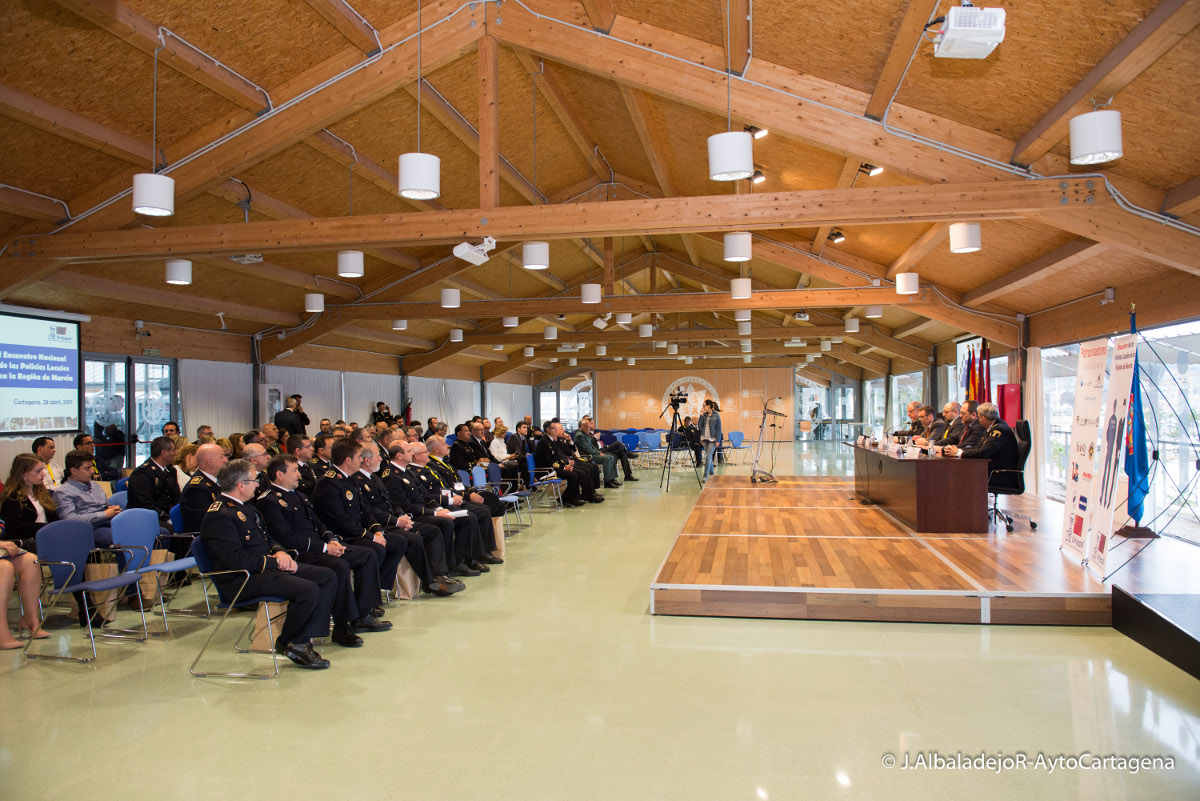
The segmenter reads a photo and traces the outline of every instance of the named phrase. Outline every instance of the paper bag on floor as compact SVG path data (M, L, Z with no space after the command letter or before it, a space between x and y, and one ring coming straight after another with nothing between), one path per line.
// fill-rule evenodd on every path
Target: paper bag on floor
M400 562L397 572L396 580L393 590L396 598L400 600L410 600L419 596L421 591L419 578L405 556Z
M274 649L274 639L278 639L280 633L285 622L288 603L284 602L259 603L256 613L251 646L252 650L269 652ZM270 618L270 631L268 630L267 619L268 614Z
M111 590L98 592L94 591L88 592L87 600L90 612L100 611L106 620L112 620L115 616L115 609L120 596L125 588L117 588ZM86 581L93 581L112 578L118 576L118 565L114 562L106 562L96 563L90 562L85 565L85 573L84 577Z
M147 601L152 603L157 601L157 594L159 586L168 580L170 574L158 573L148 573L139 581L139 585L142 597ZM171 553L166 549L155 549L151 551L150 560L151 565L164 563L172 559Z
M494 556L503 559L506 553L505 532L503 518L492 518L496 548L490 553Z

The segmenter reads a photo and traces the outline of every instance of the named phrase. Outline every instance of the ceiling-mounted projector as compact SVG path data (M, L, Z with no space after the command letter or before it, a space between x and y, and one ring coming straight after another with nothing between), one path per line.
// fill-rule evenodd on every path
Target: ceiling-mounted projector
M247 254L239 254L230 256L231 261L244 265L250 265L264 262L262 254L257 254L249 253Z
M482 244L474 245L468 242L460 243L453 248L453 253L456 257L475 265L482 265L490 259L488 252L494 249L496 245L496 240L489 236L484 238Z
M984 59L1003 41L1005 33L1005 10L1001 8L979 8L971 6L954 6L949 9L942 32L935 38L934 55L941 58Z

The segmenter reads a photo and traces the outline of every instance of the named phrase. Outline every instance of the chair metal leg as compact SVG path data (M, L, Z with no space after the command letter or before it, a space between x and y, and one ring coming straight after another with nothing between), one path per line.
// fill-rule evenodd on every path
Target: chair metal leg
M233 605L236 601L249 578L247 575L230 606L225 609L224 613L212 631L189 669L191 675L198 678L213 677L267 679L276 677L279 673L278 656L272 647L271 653L274 671L270 674L261 672L247 673L213 672L197 672L196 667L216 635L233 609ZM267 621L269 637L274 644L274 639L270 616ZM237 650L237 642L245 632L243 631L235 641L235 650Z
M56 661L70 661L78 663L90 663L98 660L98 654L95 645L95 640L91 632L91 615L87 608L86 592L85 591L83 608L79 612L87 618L88 638L92 651L92 658L83 658L50 654L43 654L31 653L31 649L37 641L36 636L43 628L45 617L41 622L36 631L31 634L30 640L23 649L23 654L30 659L42 659ZM50 609L55 606L66 590L66 583L61 587L51 602ZM41 642L51 642L53 638L49 641L43 640Z

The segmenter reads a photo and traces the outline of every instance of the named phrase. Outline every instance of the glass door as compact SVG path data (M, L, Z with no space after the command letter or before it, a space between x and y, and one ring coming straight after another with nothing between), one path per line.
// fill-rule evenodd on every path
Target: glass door
M84 405L84 430L93 436L97 457L116 469L135 467L149 457L151 440L161 435L162 425L169 420L178 420L178 385L175 359L148 359L102 354L84 353L85 398Z
M119 470L127 466L127 453L129 441L126 410L126 360L122 357L97 357L85 357L84 366L85 391L84 406L84 431L92 435L95 445L96 458L106 462L114 469Z
M150 456L150 442L161 435L163 424L175 418L176 401L174 364L170 361L148 361L134 358L132 365L134 398L133 404L136 444L133 465L138 465Z

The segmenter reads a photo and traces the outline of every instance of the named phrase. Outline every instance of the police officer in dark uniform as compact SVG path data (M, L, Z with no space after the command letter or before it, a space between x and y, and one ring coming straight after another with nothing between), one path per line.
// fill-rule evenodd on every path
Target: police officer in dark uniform
M311 638L327 635L337 578L329 568L296 562L279 543L271 539L264 531L258 511L249 502L257 486L256 470L247 460L230 461L221 469L217 477L223 495L209 507L202 523L199 536L216 570L249 571L242 597L275 596L284 598L289 604L285 621L275 645L276 651L304 669L322 669L331 664L311 647ZM244 576L234 573L213 578L230 598L242 584Z
M295 491L299 481L298 458L285 454L272 459L267 468L272 488L258 496L254 504L261 514L268 534L276 541L297 552L297 561L326 567L334 572L337 579L332 611L334 623L333 642L346 647L358 647L363 643L356 633L386 631L392 627L389 622L376 620L369 614L380 598L378 558L372 548L348 547L320 520L308 499Z
M494 460L489 451L476 439L472 435L471 427L466 424L461 424L455 427L455 441L450 449L448 462L455 471L462 470L469 474L476 465L485 466Z
M497 544L504 535L503 528L504 505L493 492L467 488L455 471L447 462L449 448L442 437L436 436L426 441L424 453L415 463L425 468L437 483L439 497L444 493L449 493L451 508L460 506L475 515L486 551L491 554L497 551ZM486 564L498 564L503 561L493 555L490 559L485 556L477 561Z
M560 422L550 422L543 437L539 438L536 453L538 467L553 469L558 477L568 482L562 497L564 504L578 507L584 505L584 501L595 503L603 502L604 498L596 492L596 477L586 470L575 457L575 449L571 443L563 439L564 430Z
M300 475L300 479L297 490L307 498L311 498L315 486L317 475L313 444L311 439L303 434L289 439L288 443L293 455L297 458Z
M217 476L221 468L227 461L221 446L214 443L208 443L199 447L196 454L197 469L184 488L180 500L183 531L189 533L198 532L208 507L219 498L221 490L217 482Z
M380 587L390 590L396 582L398 568L407 548L407 538L396 533L385 532L382 524L375 520L370 508L362 497L357 482L351 477L361 466L360 447L348 438L336 442L332 449L332 459L334 466L321 477L314 492L313 503L318 515L344 543L373 548L380 563Z
M450 490L443 496L443 488L437 476L428 468L429 458L426 441L420 441L413 443L405 443L404 458L393 463L398 469L402 462L409 481L410 496L422 503L428 515L438 515L449 512L452 507L468 511L467 515L454 518L455 528L455 543L453 551L458 571L472 569L467 566L472 560L482 562L489 550L483 537L491 524L490 510L475 504L464 504L463 499ZM488 541L494 545L494 527L493 537Z
M181 500L177 476L173 464L175 457L175 446L173 441L166 437L158 437L151 441L151 457L134 470L129 477L127 485L127 508L148 508L157 512L161 525L171 531L170 509Z
M394 511L391 500L380 476L373 471L380 465L376 448L369 446L362 448L362 467L352 477L359 485L362 496L371 510L376 521L383 523L386 528L402 535L409 541L406 554L413 569L420 579L422 588L428 587L449 590L454 584L449 578L450 568L447 563L446 549L439 526L417 522L403 511Z
M314 454L314 462L312 466L318 483L324 474L334 468L331 460L331 448L338 438L332 434L321 433L313 440Z
M989 402L978 405L978 415L980 420L988 424L985 435L980 443L968 449L952 448L952 455L958 455L964 458L984 458L989 460L989 487L1016 488L1018 484L1018 444L1016 436L1009 425L1001 419L997 407Z

